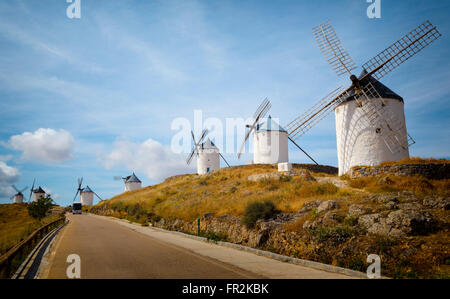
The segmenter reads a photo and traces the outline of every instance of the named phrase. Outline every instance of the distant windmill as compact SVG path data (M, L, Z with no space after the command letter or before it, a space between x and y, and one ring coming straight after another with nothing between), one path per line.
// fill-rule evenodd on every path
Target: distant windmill
M125 187L125 192L130 191L138 190L142 188L142 184L141 180L137 177L135 173L133 171L132 175L126 177L116 176L114 178L115 181L123 180Z
M33 194L33 200L34 202L38 202L38 200L45 197L46 193L40 186L37 188L33 187L35 186L36 179L34 179L32 186L31 190L30 188L30 193L28 202L31 202L31 197Z
M198 141L196 141L194 133L191 130L191 134L193 142L193 148L186 161L189 166L195 154L197 155L197 173L200 175L206 174L212 172L217 169L220 169L220 158L222 158L229 168L230 166L229 164L220 152L219 148L208 138L204 143L203 141L208 133L208 129L204 129Z
M336 129L338 150L339 174L344 174L354 166L361 165L376 165L384 161L394 161L409 157L409 146L415 143L406 130L403 99L378 81L387 74L412 57L441 36L437 29L428 20L363 65L363 71L359 78L351 73L356 67L350 56L343 47L332 26L328 23L322 24L312 29L321 50L335 72L339 75L348 74L352 82L351 86L346 89L342 87L337 88L302 115L290 123L286 128L290 137L294 140L302 136L334 110L336 118Z
M88 185L84 188L82 188L82 186L83 178L79 178L78 181L78 186L77 191L73 200L74 203L77 198L78 194L80 194L80 201L83 206L92 206L93 204L94 199L94 195L102 201L102 198L95 193Z
M29 187L26 187L21 190L20 190L14 185L12 185L12 186L17 193L13 196L12 195L11 200L13 200L13 203L18 204L22 204L23 202L24 197L23 192Z
M251 134L254 130L254 158L253 163L258 164L267 164L286 163L289 161L288 148L288 142L289 140L309 157L316 164L318 163L309 155L296 143L290 138L286 130L273 120L270 115L267 119L263 119L271 107L270 101L266 98L255 112L253 117L254 121L252 125L247 125L248 130L238 153L238 158L239 160L244 150L245 145Z

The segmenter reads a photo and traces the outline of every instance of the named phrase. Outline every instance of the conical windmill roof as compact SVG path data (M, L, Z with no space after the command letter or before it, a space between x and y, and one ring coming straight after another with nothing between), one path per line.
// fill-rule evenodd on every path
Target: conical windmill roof
M91 187L87 186L82 190L82 193L93 193L93 191L89 188Z
M40 186L39 188L34 190L34 193L38 193L45 194L45 192Z
M133 183L131 182L141 183L141 182L137 177L134 172L131 176L127 177L126 183Z
M262 122L257 125L256 132L271 131L287 132L286 131L286 130L280 126L277 122L274 121L270 115L269 116L269 117Z
M210 149L219 150L215 145L210 139L211 138L207 138L207 140L203 143L201 145L201 149Z
M377 91L382 98L391 99L396 99L403 102L403 98L386 86L371 76L370 76L360 82L362 86L364 86L370 82ZM350 92L350 96L346 99L345 98L344 102L354 100L354 89ZM365 70L363 70L358 79L362 79L368 72Z

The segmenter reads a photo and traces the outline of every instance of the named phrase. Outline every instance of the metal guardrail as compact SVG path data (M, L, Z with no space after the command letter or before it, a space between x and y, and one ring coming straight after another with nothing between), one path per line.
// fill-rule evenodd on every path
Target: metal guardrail
M12 248L6 253L0 257L0 279L6 279L10 278L25 259L28 255L39 242L45 236L52 230L59 225L65 222L66 217L64 216L50 223L43 226L35 231L31 234L24 240L19 243Z

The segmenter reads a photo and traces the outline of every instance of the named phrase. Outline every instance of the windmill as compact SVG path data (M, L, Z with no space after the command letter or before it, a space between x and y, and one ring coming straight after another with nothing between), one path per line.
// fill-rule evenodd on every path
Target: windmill
M79 193L80 195L80 201L83 206L91 206L93 205L94 195L102 201L102 198L95 193L88 185L84 188L82 188L82 186L83 178L80 178L76 181L78 181L78 186L77 191L74 197L73 201L74 203Z
M265 116L271 107L270 101L266 98L258 108L254 114L253 119L254 120L252 125L245 125L248 129L239 151L238 155L238 159L240 159L246 143L253 131L255 131L254 136L254 158L253 162L256 164L265 164L288 163L288 141L290 141L303 152L316 164L318 163L309 155L296 143L291 139L287 133L287 131L274 121L270 116L264 120Z
M34 202L38 202L39 199L45 197L46 193L40 186L37 188L33 187L35 186L36 179L34 179L32 186L31 190L30 188L30 193L28 202L31 202L31 197L33 194L33 200Z
M393 160L398 160L409 157L409 147L415 143L406 130L403 99L397 95L379 81L383 77L422 50L441 36L437 29L430 22L426 21L364 64L362 74L358 77L351 73L357 67L342 45L334 29L329 22L319 25L313 29L313 33L322 53L338 76L346 74L350 76L351 84L349 88L339 87L330 93L306 112L298 117L286 126L290 139L295 140L302 136L334 110L336 117L336 126L338 150L339 174L344 174L354 166L359 165L376 165L384 161Z
M129 191L138 190L142 188L142 184L141 180L137 177L135 173L133 171L132 175L126 177L116 176L114 178L115 181L123 180L123 181L125 185L125 192Z
M230 167L229 163L225 159L218 148L209 138L205 142L204 139L208 133L208 129L204 129L198 141L196 141L194 133L191 130L191 134L193 142L193 148L186 161L187 165L190 164L195 154L197 155L197 173L200 175L206 174L220 168L220 158L222 158L229 168Z
M18 204L22 204L23 202L24 197L23 193L27 188L28 190L28 186L20 190L14 185L12 185L12 187L17 193L9 199L13 200L13 203Z

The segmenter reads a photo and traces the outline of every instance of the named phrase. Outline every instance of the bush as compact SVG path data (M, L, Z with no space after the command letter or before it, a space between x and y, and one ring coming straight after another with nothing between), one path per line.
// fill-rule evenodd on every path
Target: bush
M265 219L265 220L269 219L280 211L276 210L274 203L269 200L264 202L254 202L249 204L246 208L242 219L242 223L248 228L253 228L259 219Z
M46 197L40 198L37 202L33 202L33 203L29 205L28 210L29 215L34 218L40 220L46 216L48 212L52 207L53 205L53 201L49 194L45 196Z

